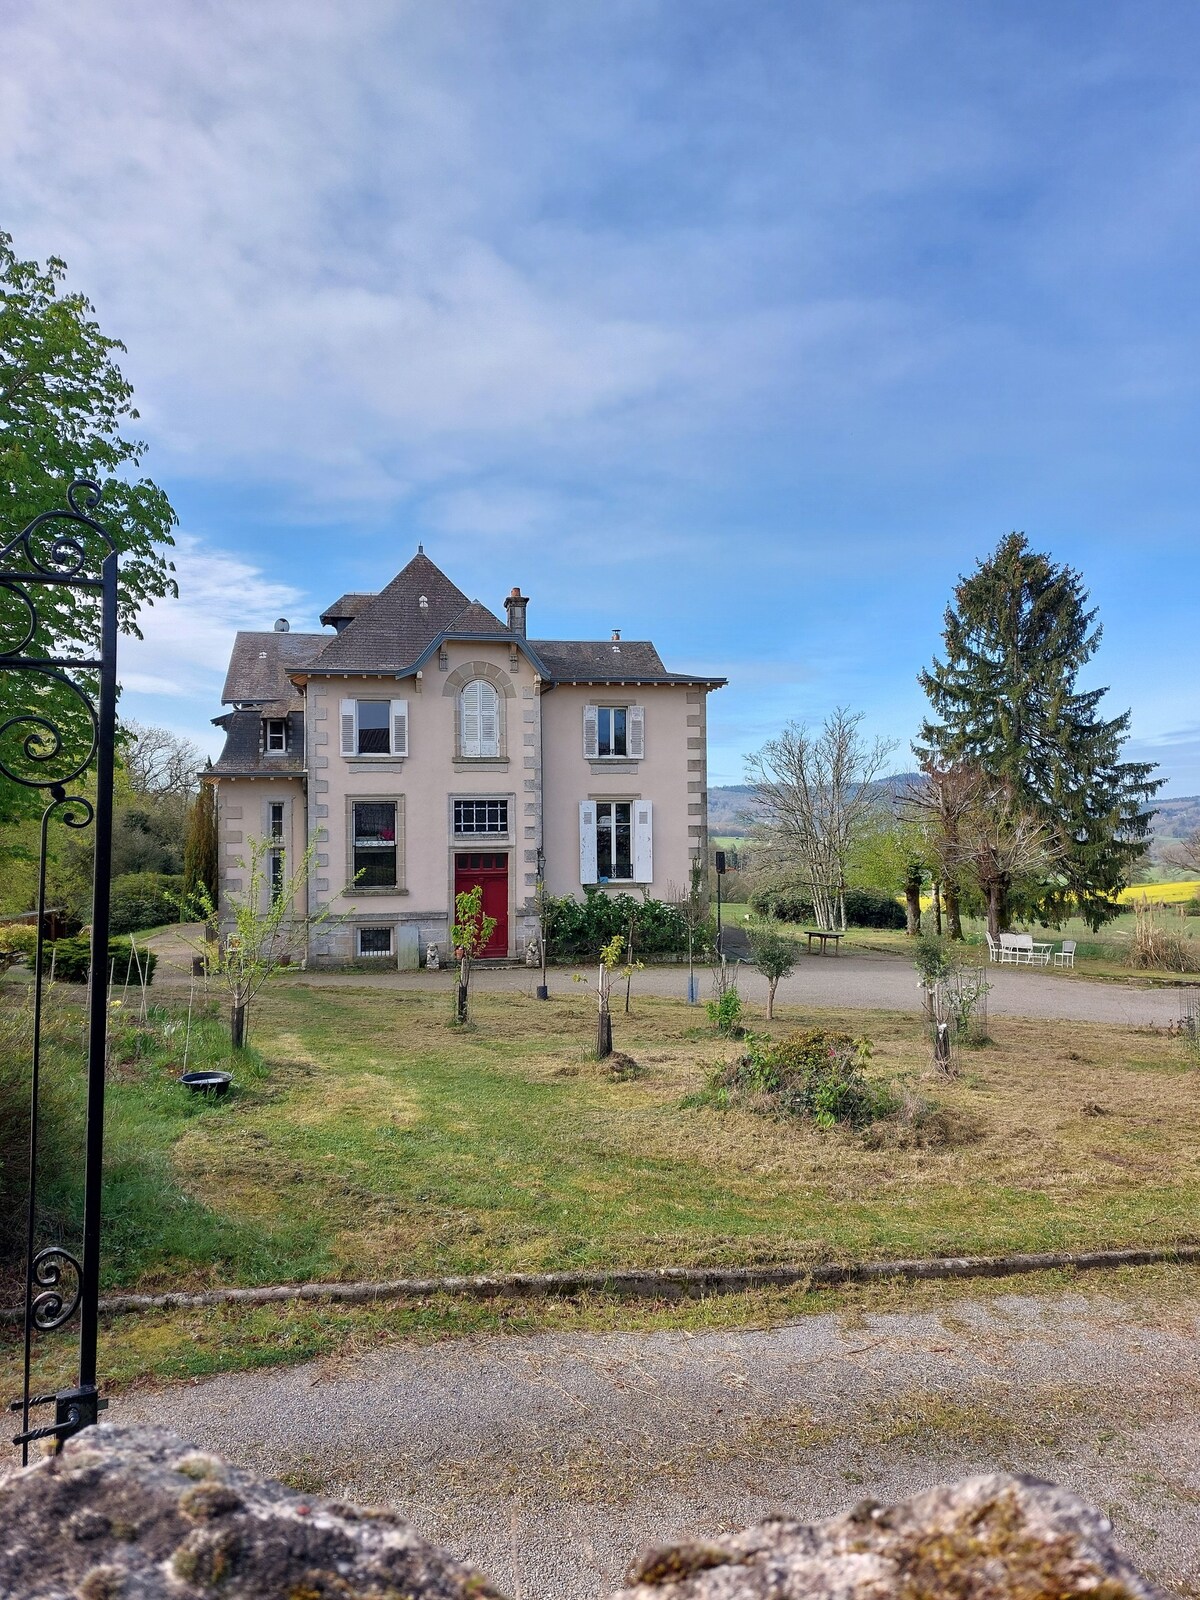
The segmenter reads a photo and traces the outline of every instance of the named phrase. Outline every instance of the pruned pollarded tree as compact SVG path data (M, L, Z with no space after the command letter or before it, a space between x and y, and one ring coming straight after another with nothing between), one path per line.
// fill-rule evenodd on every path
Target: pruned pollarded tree
M870 825L881 799L872 787L894 748L894 742L877 739L869 744L860 731L863 715L841 707L832 712L815 735L803 724L791 721L780 734L746 759L747 779L753 789L759 816L753 834L762 864L794 873L799 866L810 887L815 917L821 928L846 929L844 897L849 860L856 844Z
M939 766L926 757L920 779L908 788L903 797L904 812L912 818L924 838L924 851L934 882L935 895L945 907L948 936L954 940L962 940L961 907L962 831L966 817L976 803L979 781L978 772L964 765Z
M1044 816L1021 804L1012 783L977 772L972 774L971 802L963 811L954 848L958 870L971 879L985 902L988 932L995 941L1008 925L1008 909L1015 889L1043 880L1056 866L1062 853L1057 831Z

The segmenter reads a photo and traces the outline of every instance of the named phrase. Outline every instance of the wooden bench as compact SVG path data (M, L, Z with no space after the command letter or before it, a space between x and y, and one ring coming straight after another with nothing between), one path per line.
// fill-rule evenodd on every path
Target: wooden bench
M843 936L841 932L817 929L804 929L808 942L808 952L811 953L814 939L820 939L821 954L825 953L827 943L833 941L835 957L838 953L838 943Z

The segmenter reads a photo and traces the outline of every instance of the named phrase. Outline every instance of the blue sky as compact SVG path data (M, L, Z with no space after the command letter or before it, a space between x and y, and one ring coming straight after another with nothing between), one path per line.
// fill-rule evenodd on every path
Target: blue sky
M381 587L421 542L458 584L496 609L514 582L530 594L532 634L653 637L670 666L730 677L710 708L712 782L740 780L743 757L791 717L813 720L846 703L905 752L924 708L914 677L938 646L941 615L955 580L1012 528L1084 573L1106 633L1088 682L1111 684L1110 710L1133 708L1134 753L1160 762L1171 794L1200 793L1200 707L1196 687L1200 105L1200 13L1185 3L781 3L722 0L445 0L429 3L75 0L70 8L8 0L0 28L0 219L25 255L60 254L127 351L152 473L181 513L181 601L149 616L146 643L123 652L127 711L217 747L213 715L232 631L286 615L301 628L344 589Z

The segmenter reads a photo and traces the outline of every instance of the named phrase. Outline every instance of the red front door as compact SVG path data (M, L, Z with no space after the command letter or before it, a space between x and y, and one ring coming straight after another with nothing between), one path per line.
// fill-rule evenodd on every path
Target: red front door
M495 928L491 938L480 954L484 959L503 958L508 955L508 856L503 853L460 852L455 855L455 895L473 890L479 884L482 888L482 913L495 919Z

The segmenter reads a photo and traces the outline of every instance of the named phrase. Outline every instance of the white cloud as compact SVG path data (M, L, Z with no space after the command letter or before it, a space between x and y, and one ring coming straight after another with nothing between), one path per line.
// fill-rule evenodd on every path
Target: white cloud
M174 555L180 600L164 600L142 611L138 622L145 638L120 639L117 666L128 704L131 696L154 696L176 701L193 700L218 712L220 690L237 629L270 629L280 615L302 628L308 604L305 594L291 585L270 579L255 565L185 534L180 537ZM180 714L181 708L164 708L172 716Z

